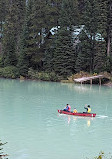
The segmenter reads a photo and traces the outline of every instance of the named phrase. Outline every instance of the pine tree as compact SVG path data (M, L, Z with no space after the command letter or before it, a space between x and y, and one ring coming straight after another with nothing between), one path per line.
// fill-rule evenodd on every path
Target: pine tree
M15 22L15 26L16 34L15 32L16 44L16 54L18 55L20 51L20 41L23 28L23 26L25 18L26 6L26 0L18 0L20 1L16 1L12 2L16 4L15 5L14 7L15 7L14 15L15 13L15 19L14 24ZM17 27L17 31L16 29Z
M55 38L56 34L52 35L50 31L50 29L54 28L52 27L57 27L58 29L59 23L59 19L60 11L62 3L62 1L60 0L52 1L54 0L50 0L46 2L47 7L46 8L46 14L45 21L47 25L45 29L47 37L46 35L45 40L45 49L43 61L43 67L44 71L51 72L53 71L53 54L55 46Z
M29 67L31 67L40 71L43 70L43 64L46 47L46 43L49 41L46 36L50 29L56 25L57 23L58 15L57 2L36 0L31 1L29 0L27 4L27 6L29 6L32 2L32 9L30 6L31 13L30 11L28 15L27 13L27 17L26 26L28 30L28 34L26 39L27 47L25 48L24 49L29 60ZM28 7L27 8L28 11Z
M48 43L46 45L46 49L44 54L43 67L44 71L49 72L53 72L54 71L53 68L54 64L53 59L55 48L54 43L55 39L52 37L53 38L49 39L49 42L47 39Z
M44 31L45 27L44 22L45 10L44 10L46 6L45 5L45 1L39 1L41 0L35 1L37 0L31 1L29 0L27 5L28 5L27 9L29 10L26 19L27 17L26 25L28 29L28 35L26 40L27 46L25 49L26 51L27 56L29 60L29 67L33 67L31 68L36 69L40 70L42 66L42 61L44 49L43 47L44 41Z
M7 0L0 0L0 38L2 38L3 34L2 36L3 32L3 24L5 23L5 19L7 15Z
M79 24L80 20L79 19L79 15L78 4L77 0L72 0L66 1L68 0L63 0L62 3L62 7L60 12L61 16L60 14L60 20L59 21L61 26L71 27Z
M80 33L79 39L80 39L79 48L76 62L75 67L76 72L84 71L87 72L85 71L90 72L91 70L91 45L90 40L86 33L83 31Z
M20 51L18 63L17 67L18 65L20 75L24 76L25 77L26 77L28 73L29 63L29 57L27 55L27 49L26 49L28 45L27 43L28 37L28 29L26 25L26 22L24 28L21 38L21 44L20 42L21 45L20 47Z
M73 45L71 35L71 33L69 29L68 31L66 27L62 27L64 28L61 28L58 32L56 43L56 50L55 48L53 63L54 61L54 70L58 75L66 77L69 75L70 75L74 72L75 58L75 54L73 50Z
M90 41L89 39L89 44L86 45L90 45L90 48L88 53L89 57L91 60L89 61L90 63L90 72L93 72L94 68L94 61L95 49L96 41L95 37L97 33L97 25L98 21L97 17L98 11L97 4L96 0L90 1L92 0L86 0L85 3L85 7L86 7L84 15L85 27L86 32L89 37Z
M14 13L12 8L13 7L9 8L9 12L10 14L8 15L4 25L3 36L3 43L2 41L3 45L3 52L2 57L4 66L15 65L17 64L17 60L15 50L16 50L15 41L15 30L13 20L14 22Z
M6 53L4 57L4 66L12 66L10 65L15 66L16 66L17 62L17 58L15 52L16 48L15 50L15 41L14 36L10 35L8 36L11 36L7 39L6 43L7 41L7 44L5 46L4 53ZM6 50L5 49L7 48L7 52L5 52Z
M53 59L54 63L54 71L58 74L63 76L66 77L69 75L70 75L75 72L75 67L76 53L74 48L73 47L73 36L72 32L73 28L74 25L78 25L78 21L77 17L79 16L78 11L77 1L70 0L70 1L63 0L62 3L62 8L61 8L59 21L60 29L58 32L56 39L55 48ZM74 20L73 18L74 15Z
M97 73L105 71L106 57L106 45L105 41L99 41L96 46L96 53L94 59L94 72L99 72Z
M112 73L112 56L111 56L107 57L107 58L105 66L105 70L110 73Z
M60 13L61 3L62 3L61 0L57 0L53 1L54 0L48 0L50 1L46 1L45 6L45 12L44 23L46 24L45 31L48 32L46 31L50 32L48 31L53 27L58 26L59 22L58 21Z
M108 17L107 15L108 18L107 23L107 54L108 58L110 56L112 56L112 1L111 0L107 0L108 3L107 4L108 7L107 8Z
M24 20L24 16L21 14L24 12L25 6L25 0L23 1L18 1L20 2L14 1L12 0L7 2L9 6L8 14L7 15L5 21L3 33L3 60L4 66L11 65L12 65L16 66L17 62L17 55L19 54L17 54L19 47L20 37L22 29L22 25ZM20 7L21 5L22 7L22 8Z
M102 61L102 59L105 58L105 46L106 48L105 42L103 42L106 36L106 28L107 18L106 7L106 3L104 1L100 0L101 1L93 0L94 1L89 0L85 0L85 6L84 17L84 21L83 21L85 25L85 31L89 39L89 41L87 40L86 42L88 43L85 45L89 46L89 49L85 48L88 50L86 51L85 52L85 57L87 53L90 60L90 71L88 72L93 72L94 70L94 68L98 64L96 63L100 57L102 58L98 61ZM100 47L100 45L99 41L100 41L102 40L103 50L97 49L96 48ZM98 38L98 35L100 35L100 38ZM83 42L84 41L80 42L83 43ZM82 44L81 44L82 46L84 45ZM89 51L88 53L86 52ZM101 37L102 39L100 39ZM103 55L103 58L102 57ZM88 64L88 61L87 62Z
M32 38L31 34L32 28L31 30L32 22L31 16L32 12L33 4L34 4L32 0L31 1L29 0L27 4L27 6L25 20L23 28L23 31L21 36L20 47L20 52L18 61L18 65L17 65L19 69L20 75L24 76L26 77L28 73L28 68L31 67L30 63L31 55L30 50L32 50L32 44L31 42Z
M98 20L97 25L98 29L97 27L97 42L95 48L96 46L96 51L94 61L94 71L99 72L104 71L106 59L106 40L105 40L107 36L107 16L108 18L107 10L108 6L107 8L107 1L99 0L101 1L97 2L97 5L99 9L97 10L99 10L97 18ZM98 35L99 35L101 36L98 37Z

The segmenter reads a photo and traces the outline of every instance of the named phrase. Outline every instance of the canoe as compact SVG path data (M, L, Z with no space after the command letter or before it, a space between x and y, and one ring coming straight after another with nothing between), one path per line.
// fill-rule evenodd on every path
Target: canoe
M65 114L70 115L77 116L90 117L95 117L97 115L94 113L82 113L78 112L80 113L75 113L61 110L59 110L57 111L61 114Z

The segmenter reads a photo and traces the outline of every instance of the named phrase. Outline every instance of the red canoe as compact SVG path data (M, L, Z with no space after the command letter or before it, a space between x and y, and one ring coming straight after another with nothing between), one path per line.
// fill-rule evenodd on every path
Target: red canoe
M58 110L59 113L62 114L72 115L77 116L90 117L95 117L97 115L93 113L77 113L69 112L61 110Z

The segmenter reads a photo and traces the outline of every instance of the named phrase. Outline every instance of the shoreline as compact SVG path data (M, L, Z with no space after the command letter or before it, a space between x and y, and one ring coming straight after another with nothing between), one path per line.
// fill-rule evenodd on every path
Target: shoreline
M105 86L112 87L112 82L110 80L110 82L103 84Z
M2 79L11 79L23 81L35 81L39 82L37 81L46 82L54 82L54 81L50 81L40 80L27 78L8 78L0 77ZM112 87L112 82L110 80L109 82L102 84L102 86ZM64 83L72 83L77 84L75 82L67 80L62 80L57 82ZM57 81L55 81L55 82L56 82ZM83 85L83 84L82 83L82 85Z

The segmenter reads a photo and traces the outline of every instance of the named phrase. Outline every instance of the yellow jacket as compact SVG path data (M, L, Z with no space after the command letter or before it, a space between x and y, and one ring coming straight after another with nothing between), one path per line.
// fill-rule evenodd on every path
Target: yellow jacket
M91 108L88 108L87 113L91 113Z

